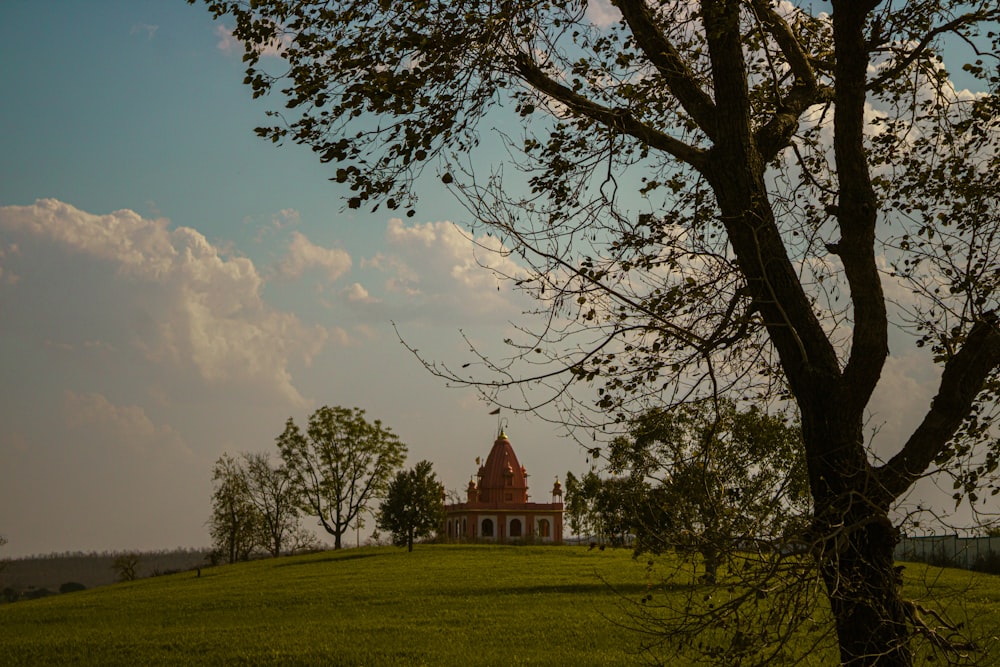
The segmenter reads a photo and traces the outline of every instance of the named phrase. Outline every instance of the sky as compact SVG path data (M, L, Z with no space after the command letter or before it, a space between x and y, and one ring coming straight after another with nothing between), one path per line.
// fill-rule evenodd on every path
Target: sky
M497 434L497 418L473 390L449 388L423 368L398 337L430 359L458 366L471 358L461 332L493 352L532 305L478 263L487 261L460 227L468 214L444 192L425 187L414 219L345 209L343 188L329 180L333 173L302 146L277 148L253 135L266 109L243 84L241 53L203 7L176 0L104 0L93 2L6 0L0 4L0 323L0 535L6 536L5 556L74 551L207 547L212 465L224 452L271 451L289 416L301 423L321 405L358 406L393 429L409 447L408 465L428 458L447 489L462 490ZM586 452L552 425L530 414L504 413L505 429L530 477L532 499L547 502L554 477L587 469ZM932 374L905 353L890 360L874 409L887 436L899 435L932 394Z
M528 304L477 263L471 240L452 224L463 212L451 198L430 192L412 220L345 210L342 188L328 180L333 175L304 147L277 148L253 135L267 108L252 101L238 52L204 8L179 1L13 2L0 3L0 310L0 533L8 538L5 556L81 550L154 549L208 545L212 463L225 452L271 451L289 416L301 424L320 405L359 406L391 428L409 447L408 465L428 458L448 489L462 489L497 435L498 420L471 389L449 389L405 350L396 332L429 357L458 365L469 359L460 329L489 348L500 343ZM585 468L585 454L555 427L531 415L504 414L506 431L529 474L532 498L547 503L554 477Z

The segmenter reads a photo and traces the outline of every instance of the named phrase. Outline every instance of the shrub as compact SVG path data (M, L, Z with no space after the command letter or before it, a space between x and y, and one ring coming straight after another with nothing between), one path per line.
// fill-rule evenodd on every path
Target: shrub
M59 593L63 594L85 590L87 587L81 583L77 582L64 582L59 588Z

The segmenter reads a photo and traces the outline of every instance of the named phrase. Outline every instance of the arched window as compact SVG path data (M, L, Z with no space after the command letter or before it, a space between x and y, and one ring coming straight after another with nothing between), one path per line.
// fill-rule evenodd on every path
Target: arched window
M491 519L483 519L481 526L481 533L482 537L493 537L494 532L494 528L493 523Z
M545 538L550 537L550 525L549 521L545 519L541 519L538 523L538 536Z
M522 525L520 519L512 519L510 523L509 530L509 537L522 537Z

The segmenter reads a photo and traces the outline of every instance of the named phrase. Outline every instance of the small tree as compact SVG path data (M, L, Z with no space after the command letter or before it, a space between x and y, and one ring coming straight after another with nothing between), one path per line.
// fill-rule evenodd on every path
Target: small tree
M125 582L135 580L138 576L138 569L140 564L141 558L139 554L134 552L119 554L114 560L112 564L112 568L117 574L119 581Z
M566 477L566 510L571 530L578 535L591 534L602 544L608 542L617 546L625 544L630 535L635 533L638 519L636 511L648 501L649 487L640 477L623 477L601 478L595 471L589 471L578 479L569 471Z
M335 549L341 549L343 536L356 519L367 509L370 502L383 494L393 474L403 463L407 448L390 429L377 420L369 423L364 417L365 413L362 409L324 406L310 416L307 430L303 433L290 417L285 430L277 439L282 458L299 494L301 507L319 520L324 529L335 538Z
M274 557L279 556L290 540L297 540L301 537L296 532L299 526L299 494L285 466L272 466L269 453L244 453L242 459L242 465L247 493L247 499L254 509L258 520L258 542Z
M247 560L259 541L261 521L259 512L252 502L246 473L238 460L226 453L216 461L213 470L213 510L210 522L210 532L213 542L213 549L225 556L230 564L241 560Z
M591 508L592 495L591 490L592 484L588 484L588 477L596 478L595 474L591 471L580 478L577 477L570 470L566 473L565 496L565 512L570 530L576 535L581 536L594 532Z
M405 546L412 552L414 539L431 535L441 524L444 514L444 487L437 480L429 461L420 461L412 470L399 471L389 485L385 500L381 504L377 519L378 528L391 532L394 546Z

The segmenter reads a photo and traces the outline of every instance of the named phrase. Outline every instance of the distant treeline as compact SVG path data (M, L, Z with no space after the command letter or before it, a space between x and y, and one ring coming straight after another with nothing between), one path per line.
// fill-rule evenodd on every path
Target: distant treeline
M210 549L179 548L172 550L137 552L133 551L73 552L53 553L9 560L0 574L0 591L4 600L38 597L59 592L70 584L77 584L68 588L76 590L114 583L120 579L120 573L115 567L115 561L122 556L132 554L138 555L136 577L141 578L190 570L208 565Z

